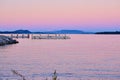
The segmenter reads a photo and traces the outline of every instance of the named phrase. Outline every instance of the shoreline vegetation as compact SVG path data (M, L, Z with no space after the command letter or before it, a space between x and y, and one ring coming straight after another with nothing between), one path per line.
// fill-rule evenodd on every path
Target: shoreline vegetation
M111 32L113 31L109 32L97 32L94 34L120 34L120 31Z
M14 44L19 43L18 41L13 39L6 36L0 35L0 46L2 46L10 44Z

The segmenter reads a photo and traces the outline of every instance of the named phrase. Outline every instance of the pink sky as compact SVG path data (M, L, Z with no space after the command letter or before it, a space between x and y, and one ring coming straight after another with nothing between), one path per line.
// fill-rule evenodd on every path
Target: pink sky
M92 31L105 30L120 30L120 0L0 0L0 29L4 30L11 29L9 30L20 29L41 30L47 30L66 29L75 29Z

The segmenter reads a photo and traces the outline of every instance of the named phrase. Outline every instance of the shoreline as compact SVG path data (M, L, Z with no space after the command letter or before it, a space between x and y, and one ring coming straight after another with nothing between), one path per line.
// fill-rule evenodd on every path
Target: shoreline
M2 46L10 44L14 44L19 43L18 41L13 39L6 36L0 35L0 46Z

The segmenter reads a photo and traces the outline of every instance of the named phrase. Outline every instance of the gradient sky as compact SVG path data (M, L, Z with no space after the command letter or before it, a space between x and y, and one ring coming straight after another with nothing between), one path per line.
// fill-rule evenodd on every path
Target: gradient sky
M75 29L87 31L105 31L120 30L120 0L0 0L0 30L10 30L23 29L27 29L35 31L44 31L51 30L70 29Z

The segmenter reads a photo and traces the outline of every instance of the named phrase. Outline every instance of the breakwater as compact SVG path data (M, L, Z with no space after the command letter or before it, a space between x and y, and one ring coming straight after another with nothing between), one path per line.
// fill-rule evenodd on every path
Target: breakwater
M0 46L6 45L9 44L15 44L19 42L11 38L6 36L0 35Z
M70 37L65 34L10 34L9 37L14 38L25 38L38 39L70 39Z

